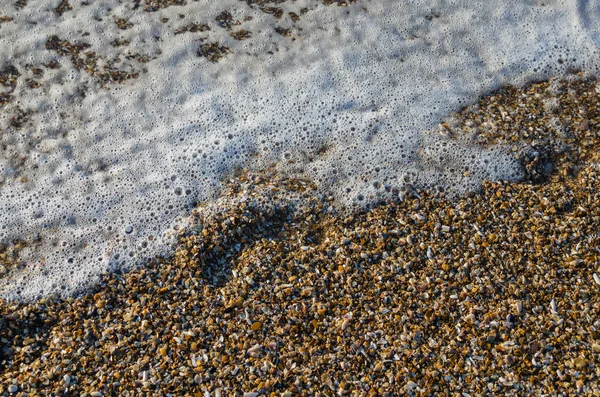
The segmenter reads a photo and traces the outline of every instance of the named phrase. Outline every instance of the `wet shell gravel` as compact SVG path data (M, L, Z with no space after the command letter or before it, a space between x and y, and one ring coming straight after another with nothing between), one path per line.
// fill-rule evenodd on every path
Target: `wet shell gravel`
M600 90L597 82L579 74L567 78L501 90L452 117L438 132L459 138L514 145L514 154L522 160L527 177L520 183L486 183L481 192L452 200L425 192L406 194L404 200L353 213L340 211L309 182L283 177L272 172L256 173L243 172L231 178L219 202L196 208L171 257L160 258L126 274L111 273L88 295L62 300L49 297L30 303L0 302L0 395L39 396L233 396L552 395L600 395L600 232ZM17 255L0 257L9 272Z

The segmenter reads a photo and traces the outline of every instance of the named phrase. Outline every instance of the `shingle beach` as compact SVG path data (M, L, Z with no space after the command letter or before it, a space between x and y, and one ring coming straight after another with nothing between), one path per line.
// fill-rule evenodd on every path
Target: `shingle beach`
M427 191L403 191L403 199L363 211L343 212L309 181L289 179L273 171L234 175L217 203L197 207L171 255L145 264L135 271L108 273L91 293L70 299L46 298L31 303L0 302L0 396L228 396L565 395L600 395L600 360L600 83L576 73L564 79L502 89L455 115L439 129L441 133L486 144L510 144L526 169L524 181L516 183L486 183L480 193L450 199ZM0 256L6 270L19 261L6 250Z
M600 9L594 1L400 2L381 0L12 0L0 12L0 397L69 396L253 397L272 396L600 396L600 34Z

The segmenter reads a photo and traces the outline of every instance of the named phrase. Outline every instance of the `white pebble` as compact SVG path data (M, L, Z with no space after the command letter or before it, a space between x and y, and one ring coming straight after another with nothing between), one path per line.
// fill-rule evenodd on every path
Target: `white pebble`
M8 388L9 393L16 393L18 390L18 386L14 385L10 385Z
M255 354L260 352L261 351L261 347L258 343L247 350L247 353L250 354Z
M406 389L410 391L416 389L418 386L415 382L411 381L409 381L405 386Z
M557 304L555 300L556 299L552 299L550 306L551 304L551 312L555 314L557 313Z

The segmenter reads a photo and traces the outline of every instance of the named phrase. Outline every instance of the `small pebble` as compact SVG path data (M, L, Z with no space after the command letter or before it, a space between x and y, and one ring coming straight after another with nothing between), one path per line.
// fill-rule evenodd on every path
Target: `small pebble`
M262 323L259 321L252 323L251 327L251 330L256 331L260 330L262 327Z

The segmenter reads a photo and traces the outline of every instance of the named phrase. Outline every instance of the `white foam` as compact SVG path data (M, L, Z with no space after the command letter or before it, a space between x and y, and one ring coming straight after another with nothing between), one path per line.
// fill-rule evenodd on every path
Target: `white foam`
M9 121L17 103L13 101L1 110L0 170L5 181L0 185L0 240L5 243L39 233L37 248L22 252L28 267L2 282L0 296L29 298L54 292L65 294L86 287L111 266L126 267L160 253L169 243L174 230L196 201L215 199L223 176L237 167L259 168L278 161L282 170L304 173L346 204L365 203L391 196L407 185L436 187L459 192L476 189L483 179L518 179L520 167L503 148L484 149L425 135L450 113L503 84L518 84L580 68L591 73L598 72L600 11L595 1L564 1L444 2L431 9L430 2L363 1L348 7L324 6L318 1L300 0L279 5L286 11L281 20L237 0L201 1L151 12L133 8L133 2L89 1L89 5L72 4L73 9L59 16L45 0L30 0L24 9L4 11L15 20L0 25L0 49L5 65L14 64L22 74L14 94L20 108L33 110L30 121L18 130ZM100 57L99 68L111 60L117 69L141 72L139 78L102 88L97 79L74 67L70 59L44 47L52 35L73 42L87 42ZM252 31L252 38L238 43L213 21L222 10L229 10L237 21L251 15L253 19L233 28ZM201 38L229 46L233 51L216 65L197 55ZM41 89L26 89L27 64L37 65L58 59L63 68L45 71ZM208 23L210 32L175 34L175 30L190 22ZM275 34L274 26L292 27L295 40ZM125 31L117 28L113 17L128 19L134 25ZM155 59L143 64L125 57L138 52ZM299 12L304 7L311 9L294 24L286 12ZM116 48L109 44L116 39L129 40L131 45Z

